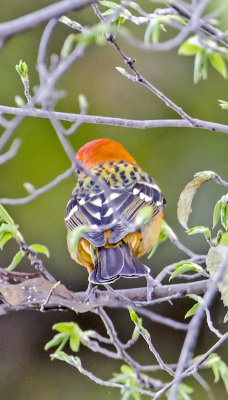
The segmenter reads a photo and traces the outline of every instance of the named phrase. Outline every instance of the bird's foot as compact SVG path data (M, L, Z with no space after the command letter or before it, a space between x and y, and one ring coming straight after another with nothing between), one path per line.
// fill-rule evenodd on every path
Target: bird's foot
M97 287L97 285L95 285L91 282L89 281L88 287L86 291L86 295L84 300L83 303L85 304L91 301L92 303L92 300L95 294Z
M147 301L151 301L152 299L154 288L158 285L160 284L149 274L148 274L144 277L146 277L147 283Z

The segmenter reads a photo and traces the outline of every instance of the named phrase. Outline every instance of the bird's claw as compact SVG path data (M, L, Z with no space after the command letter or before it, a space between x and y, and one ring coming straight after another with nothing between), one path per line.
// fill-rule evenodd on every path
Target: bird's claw
M152 299L153 292L154 290L154 286L155 288L158 284L158 282L149 274L146 275L147 285L147 301L151 301Z
M94 285L90 280L87 288L86 293L86 294L85 298L83 302L85 305L88 301L89 303L93 298L93 297L95 294L97 287L97 285Z

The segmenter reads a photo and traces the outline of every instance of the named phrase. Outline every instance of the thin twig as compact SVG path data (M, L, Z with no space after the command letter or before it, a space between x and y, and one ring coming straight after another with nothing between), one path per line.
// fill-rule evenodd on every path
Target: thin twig
M158 282L161 282L174 271L174 266L180 263L190 262L195 263L201 264L205 262L206 256L204 255L196 255L189 259L187 259L181 260L169 265L164 267L158 274L155 279L157 283ZM195 279L198 275L198 272L197 274L189 275L183 275L182 273L182 279L183 277L187 280L191 280ZM203 275L201 274L200 274L201 276Z
M202 19L199 19L199 28L205 32L209 35L216 41L226 46L228 46L228 39L227 34L223 32L216 27L213 26L206 21ZM182 5L175 1L170 0L168 4L168 5L180 15L187 19L191 18L191 12L189 11ZM208 19L208 16L205 18Z
M141 84L142 84L155 94L158 97L169 107L179 114L183 119L187 121L194 126L194 120L185 112L163 93L159 90L142 76L134 66L135 60L125 55L124 51L120 47L112 33L107 36L107 41L111 43L115 48L123 59L126 65L127 64L134 74L135 75L128 74L126 71L124 74L125 77ZM94 10L100 21L105 22L105 19L99 11L98 6L95 4L92 6ZM184 29L183 30L181 33L183 33Z
M224 249L223 261L218 271L215 276L211 281L202 301L199 305L199 307L196 313L192 318L189 324L188 330L182 349L179 359L178 364L175 375L176 377L176 383L173 388L171 393L170 400L175 400L177 396L178 387L181 380L181 376L183 372L186 365L188 365L189 359L190 359L198 337L200 327L204 314L205 310L205 306L209 307L217 291L217 286L222 277L227 266L228 260L228 250Z
M139 366L133 358L129 356L129 355L122 346L120 341L119 341L117 333L113 324L107 313L105 312L103 308L101 308L96 310L96 313L99 315L103 322L106 328L107 332L107 333L112 341L112 342L116 349L117 353L135 372L138 380L140 384L144 384L144 380L142 376L141 375Z
M63 173L56 177L55 179L44 186L38 189L33 191L32 193L25 197L19 198L4 198L0 199L0 204L15 205L19 205L28 203L56 186L64 180L71 176L74 171L74 169L75 168L71 167Z
M37 257L37 253L30 248L24 241L23 238L21 241L21 238L18 242L20 246L20 249L23 251L30 261L31 265L39 272L44 275L46 279L53 283L54 282L55 284L56 280L47 270L44 266L41 260Z
M94 374L82 367L81 363L79 364L75 359L73 356L69 356L65 357L64 356L60 359L71 365L77 368L79 372L86 376L93 381L98 384L103 386L119 388L123 390L134 390L142 394L144 394L150 396L154 396L154 392L150 390L143 389L138 386L136 387L131 387L131 386L118 383L110 381L105 381L98 377L94 375Z
M0 156L0 165L4 164L6 162L11 159L16 155L21 144L21 140L18 138L13 141L11 146L9 150Z
M156 322L160 324L165 325L177 330L182 330L186 331L188 328L188 324L186 324L182 322L176 321L172 319L156 313L152 311L145 308L139 307L134 307L134 310L138 313L148 318L152 321Z
M55 3L36 11L26 15L10 21L5 22L0 24L0 38L3 40L30 29L50 20L55 17L57 18L66 13L73 10L78 10L87 6L95 2L97 0L64 0Z
M145 331L145 329L140 329L137 324L136 327L136 328L147 344L150 351L155 357L162 370L166 371L169 375L174 376L174 372L163 360L158 352L155 348L152 342L151 338Z
M59 120L82 123L103 125L140 129L164 128L168 127L173 128L196 128L220 132L228 134L228 125L197 119L193 119L194 123L194 126L189 123L188 121L180 119L171 119L149 120L139 120L129 119L110 117L90 115L86 115L67 113L57 112L53 112L54 117ZM26 117L26 116L35 117L29 108L24 108L11 107L0 105L0 113L3 114L16 115ZM43 109L35 108L36 117L42 118L49 119L49 112Z
M37 60L37 68L39 75L40 81L41 85L47 76L48 72L46 65L46 57L48 44L50 40L52 34L58 22L57 18L52 18L48 23L43 32L40 43L39 48Z
M214 327L208 307L205 307L206 316L207 322L209 328L218 338L222 338L223 336L219 331L219 330Z
M42 304L40 308L40 311L43 312L45 311L45 307L48 303L49 302L51 297L53 294L55 289L59 286L60 282L61 281L57 282L52 286L52 287L47 297Z
M197 362L196 362L185 370L180 376L179 378L174 378L174 379L157 392L153 399L153 400L157 400L158 399L171 388L174 384L178 382L178 381L180 377L181 381L185 377L193 375L197 372L199 368L210 355L227 340L228 340L228 332L222 336L222 338L217 341L203 356L199 358Z

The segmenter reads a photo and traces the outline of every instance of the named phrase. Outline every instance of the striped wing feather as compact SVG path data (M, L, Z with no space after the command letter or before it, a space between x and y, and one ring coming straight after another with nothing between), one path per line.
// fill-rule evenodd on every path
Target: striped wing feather
M103 190L98 193L91 192L89 196L81 198L78 197L77 194L73 195L67 207L67 212L65 220L68 229L72 230L76 227L82 225L90 225L93 231L82 234L86 239L96 247L101 247L105 245L106 241L104 232L110 229L109 244L117 243L131 231L129 225L134 223L139 210L146 205L153 205L153 214L151 218L153 218L163 209L164 201L161 192L155 182L151 178L151 182L138 182L129 188L125 187L121 188L109 188L109 197L105 196Z

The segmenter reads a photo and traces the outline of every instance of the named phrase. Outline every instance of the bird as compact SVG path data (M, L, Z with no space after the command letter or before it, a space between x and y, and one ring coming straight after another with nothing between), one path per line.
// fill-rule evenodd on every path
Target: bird
M137 259L150 251L157 241L160 233L163 215L163 208L166 202L156 181L140 168L136 161L120 143L108 138L103 138L88 142L79 149L76 154L76 160L78 180L66 209L65 223L68 230L68 248L71 253L71 257L79 264L87 268L89 285L109 285L121 277L127 278L145 276L146 278L150 277L150 269ZM82 232L77 248L72 255L69 242L70 234L75 228L87 225L88 229ZM139 210L148 205L152 207L152 212L149 219L142 228L136 225L136 220Z

